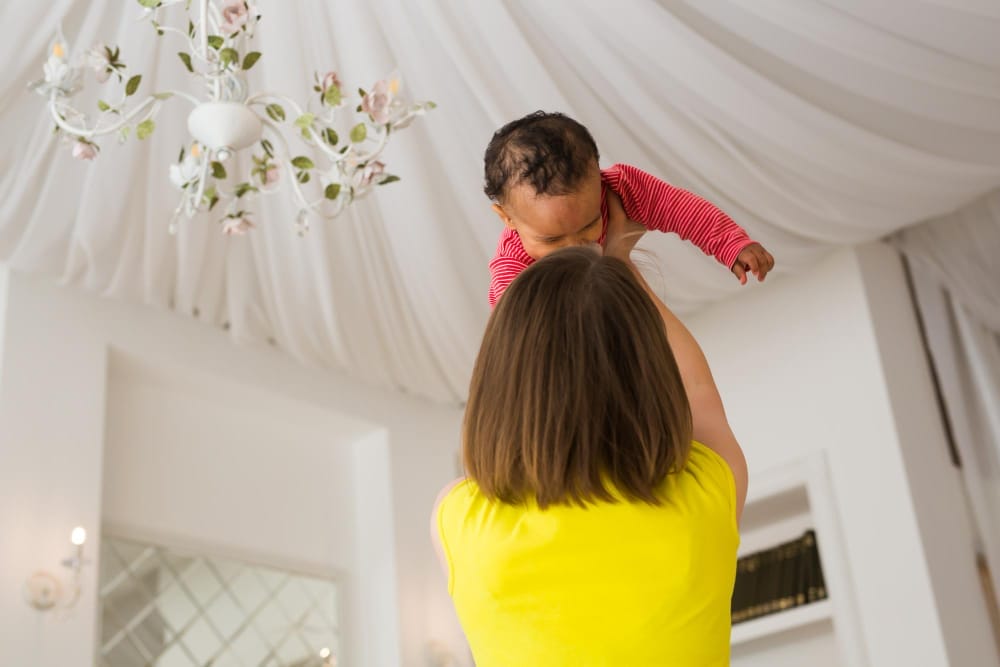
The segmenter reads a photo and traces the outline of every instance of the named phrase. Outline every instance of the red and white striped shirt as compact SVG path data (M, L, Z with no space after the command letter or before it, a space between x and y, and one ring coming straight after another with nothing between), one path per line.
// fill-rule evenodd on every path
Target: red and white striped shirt
M674 186L631 165L617 164L601 171L602 187L601 206L602 230L599 242L603 244L608 224L607 188L619 195L628 218L644 225L647 229L676 234L682 239L691 242L729 268L733 266L740 252L753 242L742 228L720 209L700 196ZM516 231L505 228L499 240L495 255L490 262L491 281L488 298L492 308L510 283L528 266L535 261L525 251Z

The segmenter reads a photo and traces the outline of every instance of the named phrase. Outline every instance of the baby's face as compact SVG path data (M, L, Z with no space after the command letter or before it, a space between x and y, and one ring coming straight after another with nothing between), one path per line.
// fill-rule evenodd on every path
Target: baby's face
M584 180L577 191L566 195L553 196L536 194L530 185L517 185L509 191L507 199L499 213L506 224L517 232L528 255L537 260L563 247L597 244L602 232L600 172L596 166Z

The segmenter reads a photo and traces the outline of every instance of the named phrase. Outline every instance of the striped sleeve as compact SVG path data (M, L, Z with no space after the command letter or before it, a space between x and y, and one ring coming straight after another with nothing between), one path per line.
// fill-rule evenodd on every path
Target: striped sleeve
M489 264L491 278L488 298L490 307L493 308L510 283L529 265L533 262L530 256L526 253L516 232L510 229L505 229L499 240L496 252Z
M602 180L621 197L625 211L629 218L643 224L649 229L667 233L672 232L700 248L705 254L712 255L727 268L731 268L742 250L754 242L739 225L712 203L697 195L678 187L673 186L658 178L631 165L617 164L602 171Z

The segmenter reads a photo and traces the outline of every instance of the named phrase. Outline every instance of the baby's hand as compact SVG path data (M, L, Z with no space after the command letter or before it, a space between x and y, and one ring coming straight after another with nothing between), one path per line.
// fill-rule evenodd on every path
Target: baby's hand
M631 251L647 229L641 224L629 219L624 210L621 200L617 194L609 189L607 194L608 210L608 224L604 247L604 254L628 261Z
M739 280L741 284L747 284L747 272L752 272L760 282L764 281L767 274L774 266L774 257L758 243L753 243L742 250L739 255L731 270Z

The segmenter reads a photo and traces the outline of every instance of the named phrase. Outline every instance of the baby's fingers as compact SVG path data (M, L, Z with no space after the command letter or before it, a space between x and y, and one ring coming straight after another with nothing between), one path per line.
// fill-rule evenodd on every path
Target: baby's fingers
M744 260L747 270L751 271L758 280L762 280L761 269L763 264L762 259L758 254L755 249L752 249L750 253L748 253Z
M746 275L746 271L741 260L737 260L734 264L731 270L736 276L739 280L741 285L745 285L747 281Z
M754 248L755 253L758 257L759 268L758 280L763 281L768 273L774 266L774 259L772 255L762 247Z

